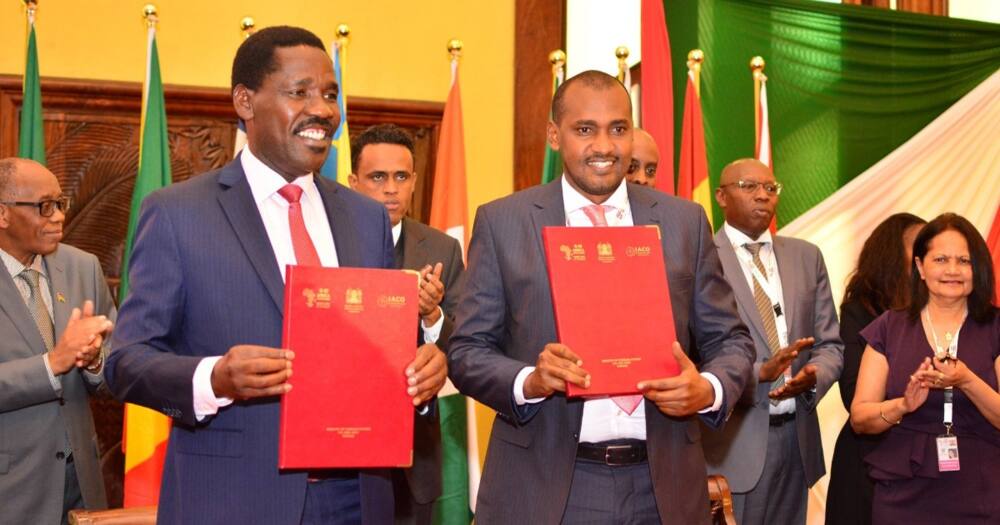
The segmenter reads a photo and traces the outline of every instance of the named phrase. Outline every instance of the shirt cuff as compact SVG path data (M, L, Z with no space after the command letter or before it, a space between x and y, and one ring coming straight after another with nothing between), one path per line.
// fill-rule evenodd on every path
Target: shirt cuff
M433 343L437 343L443 326L444 316L443 310L438 305L438 309L440 314L437 321L430 327L426 326L423 320L421 320L421 326L423 330L424 339L424 343L430 344Z
M513 394L515 402L518 406L522 406L526 404L535 404L543 401L547 398L542 397L538 398L527 399L524 397L523 386L526 379L535 369L537 367L530 366L522 368L515 378L513 386Z
M62 385L58 378L54 374L49 361L49 354L43 354L43 360L51 386L52 386L54 391L57 395L61 396L62 390Z
M716 412L721 409L723 400L723 392L721 383L717 377L713 374L708 372L702 372L700 375L704 377L712 384L714 392L714 401L712 405L698 412L700 414L705 414L711 412Z
M193 402L195 417L199 422L208 416L215 415L219 409L234 403L232 398L217 398L211 384L211 372L216 364L223 356L206 357L201 360L195 370L192 382L193 386Z

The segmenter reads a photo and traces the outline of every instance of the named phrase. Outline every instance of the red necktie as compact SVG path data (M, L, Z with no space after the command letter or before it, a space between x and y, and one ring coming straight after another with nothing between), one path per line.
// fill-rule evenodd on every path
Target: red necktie
M594 227L604 227L608 226L605 215L605 207L600 204L594 204L581 208ZM642 401L643 395L624 395L622 396L611 396L611 399L617 406L628 414L632 414Z
M295 184L288 184L277 191L289 204L288 214L289 226L296 263L303 266L321 266L320 260L306 228L301 208L300 201L303 189Z

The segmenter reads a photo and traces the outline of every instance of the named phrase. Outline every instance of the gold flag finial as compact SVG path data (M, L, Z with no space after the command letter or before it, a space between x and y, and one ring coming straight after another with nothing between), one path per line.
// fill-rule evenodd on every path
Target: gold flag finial
M702 50L698 49L694 49L689 52L687 56L689 68L693 64L701 64L704 60L704 54Z
M548 56L549 61L551 65L559 67L565 64L566 60L566 54L562 49L558 49L551 52Z
M25 7L29 23L33 24L35 16L38 6L37 0L23 0Z
M337 32L338 38L348 38L350 34L350 27L346 24L339 24L337 27Z
M760 56L754 56L751 60L749 65L752 72L754 79L762 79L766 80L766 77L763 72L766 64L764 59Z
M450 39L447 45L447 49L450 54L454 57L460 57L462 53L463 48L463 44L462 40L456 39Z
M143 8L143 16L146 21L148 27L153 27L158 21L157 7L153 4L146 4Z
M244 38L248 38L248 37L256 32L255 23L254 17L248 16L242 18L240 22L240 28L243 34Z
M628 58L629 54L629 49L625 46L618 46L615 50L615 55L621 62Z

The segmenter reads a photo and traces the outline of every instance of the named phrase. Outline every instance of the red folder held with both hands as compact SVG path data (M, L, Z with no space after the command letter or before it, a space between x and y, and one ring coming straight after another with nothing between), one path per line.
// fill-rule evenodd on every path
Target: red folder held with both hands
M636 394L638 381L679 375L679 366L673 356L672 345L677 340L659 229L656 225L633 227L545 227L542 232L558 337L559 341L579 356L592 379L588 390L568 384L567 397Z
M415 358L418 315L418 275L414 272L374 269L289 266L286 273L283 346L295 352L290 382L293 388L282 397L279 445L279 467L283 469L406 467L412 464L414 407L407 391L405 368Z

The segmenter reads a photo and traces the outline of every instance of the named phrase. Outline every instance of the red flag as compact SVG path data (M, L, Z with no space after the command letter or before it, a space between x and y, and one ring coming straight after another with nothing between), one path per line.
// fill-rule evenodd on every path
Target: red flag
M1000 207L998 207L989 235L987 239L987 244L992 254L992 259L994 271L995 285L995 295L994 304L1000 306Z
M669 194L674 194L673 151L674 138L673 117L673 102L671 60L668 33L662 0L641 0L641 45L642 51L641 114L642 126L653 138L660 152L659 172L656 178L656 188Z
M700 99L692 73L689 71L685 96L680 157L678 172L678 187L677 196L688 199L703 205L711 225L713 221L712 214L711 196Z

